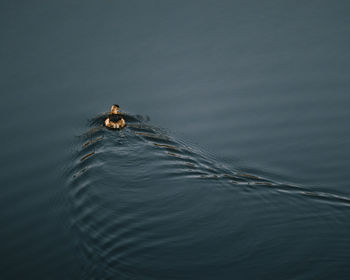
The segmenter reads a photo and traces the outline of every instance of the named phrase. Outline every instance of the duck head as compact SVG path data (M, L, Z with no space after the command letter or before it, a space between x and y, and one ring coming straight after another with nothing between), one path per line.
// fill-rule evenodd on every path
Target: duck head
M120 109L119 105L115 104L114 103L111 107L111 109L110 113L115 114L119 114Z

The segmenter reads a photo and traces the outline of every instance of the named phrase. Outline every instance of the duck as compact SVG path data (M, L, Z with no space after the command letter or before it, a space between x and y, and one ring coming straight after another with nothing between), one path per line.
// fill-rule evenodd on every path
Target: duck
M108 112L108 117L106 118L104 123L106 127L110 128L111 129L121 129L125 127L126 125L126 123L124 119L121 114L120 110L120 106L116 104L113 104L111 107L110 112Z

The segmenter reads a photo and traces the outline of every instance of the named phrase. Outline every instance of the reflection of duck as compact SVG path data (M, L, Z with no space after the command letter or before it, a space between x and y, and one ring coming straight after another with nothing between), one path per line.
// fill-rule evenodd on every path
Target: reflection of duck
M121 115L120 113L120 109L119 105L115 104L113 106L112 104L111 111L107 114L109 114L107 118L105 120L105 126L112 129L120 129L125 127L126 125L126 123L124 119Z

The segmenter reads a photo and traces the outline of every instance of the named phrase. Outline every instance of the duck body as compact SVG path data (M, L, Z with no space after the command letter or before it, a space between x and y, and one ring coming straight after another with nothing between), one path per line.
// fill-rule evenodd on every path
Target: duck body
M123 117L119 115L114 114L110 114L106 119L105 122L105 126L112 129L121 129L125 127L126 125L126 123Z

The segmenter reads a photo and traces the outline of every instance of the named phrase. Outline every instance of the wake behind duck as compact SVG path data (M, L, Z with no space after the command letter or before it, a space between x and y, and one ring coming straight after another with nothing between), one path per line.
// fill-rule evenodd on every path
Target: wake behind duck
M84 278L89 279L179 279L232 279L232 275L256 280L263 271L274 271L282 278L284 271L292 265L297 265L304 258L309 258L312 251L320 246L318 239L309 239L307 248L297 256L285 248L293 247L295 240L301 241L317 232L333 239L333 247L324 253L332 259L335 268L345 267L350 242L349 237L339 237L337 231L328 232L329 228L335 229L347 227L350 223L348 212L350 201L348 197L278 182L242 172L226 166L196 147L169 135L166 130L153 126L147 118L122 112L118 106L118 120L124 118L125 126L115 129L105 125L112 112L102 114L90 121L88 131L79 137L68 184L73 207L72 222L86 265ZM324 273L322 264L325 254L311 255L320 265L318 278ZM291 226L295 235L292 240L288 234ZM304 228L306 224L315 228L312 232ZM252 271L251 265L262 266ZM273 269L266 269L273 264Z

